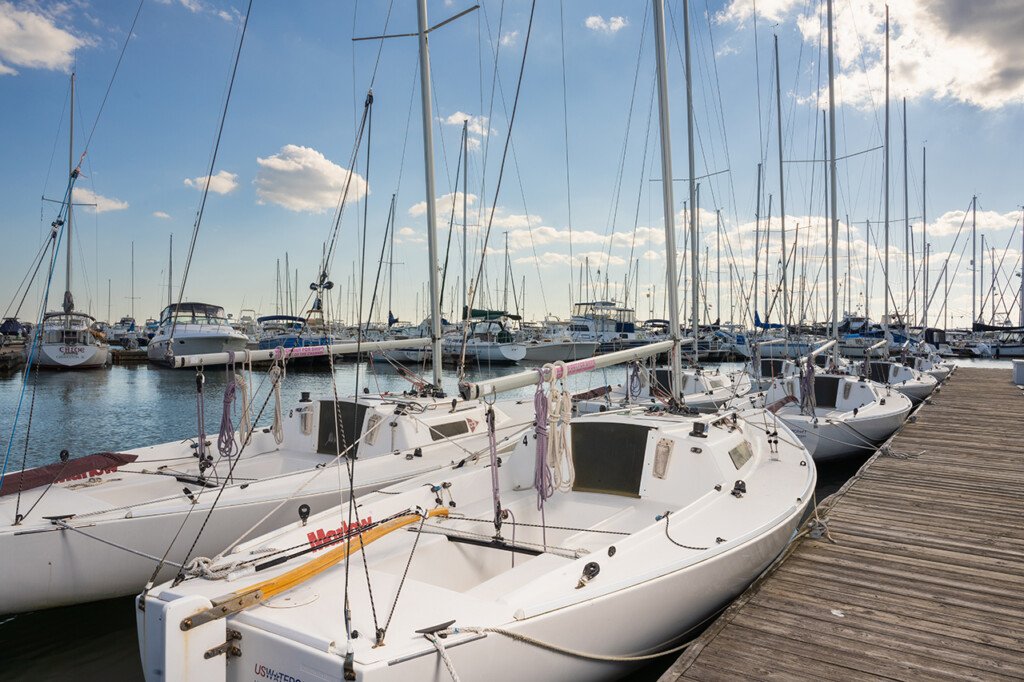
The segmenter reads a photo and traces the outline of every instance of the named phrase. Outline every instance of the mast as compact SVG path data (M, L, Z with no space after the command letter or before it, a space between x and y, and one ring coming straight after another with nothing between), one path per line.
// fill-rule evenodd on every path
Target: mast
M694 111L692 99L692 80L690 47L689 0L683 0L683 9L685 69L687 113L688 161L689 181L691 245L691 316L693 339L693 353L694 363L698 364L699 280L698 223L697 214L694 130ZM671 184L672 175L664 176L667 184Z
M720 219L721 209L717 209L716 212L716 314L721 322L722 315L721 300L721 221Z
M63 305L64 312L69 315L74 309L74 300L71 292L72 284L72 261L73 243L72 222L73 190L68 196L66 223L66 287ZM76 74L72 71L70 86L70 110L68 164L69 182L74 173L74 115Z
M909 338L909 320L911 309L911 293L913 289L911 279L911 237L909 217L909 207L908 178L909 174L907 146L907 113L906 100L904 96L903 101L903 154L904 176L904 214L905 232L904 236L905 266L905 291L904 336Z
M865 286L864 290L865 294L864 309L865 324L867 323L869 316L870 284L870 271L871 225L870 218L866 222L866 245L865 268Z
M982 233L981 240L981 257L979 265L980 269L979 276L979 283L981 288L983 289L985 285L984 266L984 261L986 253L986 242L985 235ZM984 309L985 295L982 290L979 312L979 318L984 319ZM972 320L972 330L973 328L973 322L976 320Z
M509 263L508 240L508 233L507 229L504 233L504 272L503 277L504 281L503 294L503 310L508 311L508 298L509 276Z
M463 133L463 166L464 170L463 177L463 229L462 288L463 310L468 313L467 281L468 253L468 235L467 220L468 210L467 208L468 200L468 120L464 120ZM570 270L570 280L571 278L571 268Z
M169 239L169 250L168 273L168 307L172 306L173 292L172 294L173 283L172 275L173 261L173 232Z
M759 161L757 165L757 185L755 205L755 239L754 260L753 283L753 303L755 314L758 298L758 280L759 274L758 269L759 263L760 241L760 219L761 197L762 165Z
M832 337L836 342L833 346L833 363L837 368L839 364L839 357L838 330L839 326L838 313L838 286L837 267L838 251L837 247L838 239L836 160L835 109L834 83L833 8L833 0L827 0L828 22L829 122L829 163L831 198L830 214L831 226L832 296Z
M661 170L665 237L666 241L666 287L668 302L669 331L672 347L669 357L671 366L670 379L670 388L673 400L679 400L682 374L676 256L674 204L669 106L664 9L663 0L653 0L660 139L661 137ZM690 153L690 182L691 201L694 193L692 134L692 127L690 133L691 146ZM688 52L688 0L684 0L684 23ZM696 298L694 298L694 337L696 340ZM689 62L687 58L687 90L689 94ZM696 348L694 348L694 359L696 363Z
M1020 315L1019 322L1020 326L1024 327L1024 226L1022 226L1022 268L1021 275L1020 298ZM1024 218L1024 207L1022 207L1022 218Z
M849 314L853 310L852 303L852 285L851 275L852 271L851 260L851 246L852 244L851 229L848 213L845 217L847 236L847 261L845 286L846 292L846 310Z
M977 302L977 250L976 217L976 194L972 199L972 257L971 261L972 283L972 312L971 319L972 327L977 318L977 312L976 308Z
M930 245L928 244L927 233L926 204L927 200L926 187L926 147L922 147L922 241L924 245L924 257L922 271L922 277L923 281L922 292L922 326L927 329L928 323L928 310L930 301L929 288Z
M890 154L889 77L889 21L888 6L886 6L885 23L885 85L884 158L884 249L883 272L884 276L883 293L884 303L883 326L883 336L888 340L889 324L889 224L890 216L889 193L890 186L889 165ZM889 347L887 343L885 347L885 356L888 357Z
M435 390L441 391L441 321L438 290L436 216L433 148L430 67L426 0L417 0L420 81L426 192L429 271L432 365L432 383Z
M388 259L389 263L388 282L388 320L390 328L390 324L393 308L392 298L393 288L393 271L394 259L393 255L394 237L394 224L396 220L395 214L396 200L396 194L392 193L391 206L390 212L392 221L390 226L389 239L389 254Z
M131 284L130 288L131 298L131 316L134 321L134 299L135 301L134 292L134 240L131 243ZM109 278L108 281L108 321L110 317L109 304Z
M783 133L780 77L781 65L779 59L778 38L777 33L774 37L777 118L778 156L779 175L780 213L781 226L780 230L782 258L782 297L783 311L782 320L784 325L785 353L788 357L789 351L788 337L789 313L789 308L787 282L787 251L786 247L784 174L783 165Z

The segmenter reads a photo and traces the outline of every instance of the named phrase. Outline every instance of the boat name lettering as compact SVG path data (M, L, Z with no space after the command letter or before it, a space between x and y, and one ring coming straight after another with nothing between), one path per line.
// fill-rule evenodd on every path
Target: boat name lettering
M85 351L85 347L75 346L60 346L59 349L62 354L78 355Z
M262 664L256 663L254 666L255 674L259 677L277 682L301 682L301 679L283 672L277 671Z
M86 472L69 476L55 480L54 483L62 483L71 481L87 479L101 476L101 475L114 473L118 471L118 466L109 467L100 469L92 469Z
M315 531L307 533L307 537L310 547L315 550L321 549L334 543L338 540L343 539L351 530L353 531L360 527L366 527L372 524L372 518L368 517L350 525L343 521L339 528L335 529L326 530L322 528Z

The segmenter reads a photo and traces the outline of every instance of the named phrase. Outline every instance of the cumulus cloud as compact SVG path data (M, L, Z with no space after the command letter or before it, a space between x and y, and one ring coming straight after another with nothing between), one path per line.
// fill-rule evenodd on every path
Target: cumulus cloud
M442 218L446 222L450 219L454 205L455 222L462 223L463 192L456 192L437 196L435 205L438 215L438 224ZM408 216L413 217L421 217L426 215L427 211L426 201L421 201L412 205L408 210ZM477 195L470 193L465 196L465 202L468 207L474 207L478 199Z
M962 227L965 232L971 228L971 212L962 210L946 211L936 219L929 221L927 229L929 239L955 235ZM985 233L1013 229L1020 222L1020 210L1003 213L990 210L978 210L976 214L977 229ZM918 222L911 227L915 233L921 233L923 226Z
M237 174L222 170L209 177L209 191L218 194L228 194L238 187ZM186 186L194 188L202 191L206 187L208 176L202 176L194 178L186 178L183 182Z
M515 264L535 264L541 267L562 266L576 266L588 262L591 268L606 268L610 265L622 266L626 263L625 259L599 251L592 251L574 254L571 258L567 253L548 252L536 256L531 255L513 259Z
M10 3L0 1L0 75L16 75L19 71L14 67L67 71L73 62L75 52L78 48L91 45L92 41L72 34L56 25L53 13L48 14L30 5L22 9Z
M800 0L762 0L758 3L754 0L731 0L715 17L716 21L723 23L729 22L742 23L754 17L755 1L758 19L771 23L778 23L796 7L800 5Z
M152 213L152 216L157 218L166 220L172 218L169 214L163 211L156 211Z
M628 19L621 16L613 16L606 19L599 15L593 15L586 18L583 25L590 30L608 35L613 35L622 29L629 25Z
M75 187L73 191L73 202L80 204L95 204L92 206L84 206L85 210L97 213L125 210L129 207L128 202L119 199L106 197L96 193L88 188L82 187Z
M502 46L509 47L513 46L517 43L520 32L517 30L514 31L506 32L501 37L499 42Z
M402 227L397 231L397 235L395 241L400 244L402 243L417 244L426 242L425 237L419 232L413 228L409 227Z
M255 182L259 203L264 204L270 202L296 212L320 213L336 207L349 176L348 170L330 161L320 152L312 148L294 145L284 145L277 154L264 158L257 158L259 168ZM357 173L353 173L346 202L350 203L360 200L367 194L368 188L365 179Z
M461 111L457 111L447 117L440 120L447 125L457 126L461 127L464 122L468 121L468 129L469 133L480 136L487 136L492 130L489 126L489 119L485 116L475 116Z
M1019 39L1024 31L1024 16L1018 0L991 0L971 2L960 0L933 0L929 2L893 3L890 8L890 35L891 84L895 95L914 99L925 98L956 101L988 109L1024 102L1024 43ZM874 109L884 88L885 3L881 0L867 0L863 2L837 4L834 25L838 70L835 91L842 102L863 109ZM784 21L807 4L794 0L768 0L758 3L758 16L773 22ZM824 27L816 5L809 13L796 16L796 24L805 42L815 45L824 40ZM751 0L733 0L716 17L721 21L744 21L752 16L753 6ZM808 101L824 96L823 92L811 96Z

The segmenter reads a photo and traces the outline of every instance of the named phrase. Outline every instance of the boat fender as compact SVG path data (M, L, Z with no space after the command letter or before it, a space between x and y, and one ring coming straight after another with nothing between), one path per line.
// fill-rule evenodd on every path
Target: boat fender
M576 589L580 589L586 586L592 579L598 575L600 571L600 565L596 562L588 562L584 567L582 574L576 587Z
M302 526L305 526L310 515L311 509L309 505L304 503L298 507L298 514L302 524Z
M741 498L743 494L747 492L747 489L744 481L740 480L737 480L731 493L734 497Z

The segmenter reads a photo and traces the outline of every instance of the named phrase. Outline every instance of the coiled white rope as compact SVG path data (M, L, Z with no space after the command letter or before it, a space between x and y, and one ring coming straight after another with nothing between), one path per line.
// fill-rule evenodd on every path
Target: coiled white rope
M247 382L243 376L244 371L236 373L234 378L240 399L241 408L241 412L239 424L239 431L240 441L243 443L247 442L252 431L250 398L248 392L249 388Z
M554 378L557 373L553 370L564 365L564 362L558 361L552 365L553 369L549 383L548 408L548 425L547 434L548 440L547 459L554 475L554 488L562 492L571 492L575 478L575 473L572 459L569 435L570 422L572 417L572 393L566 389L563 378L560 382Z

